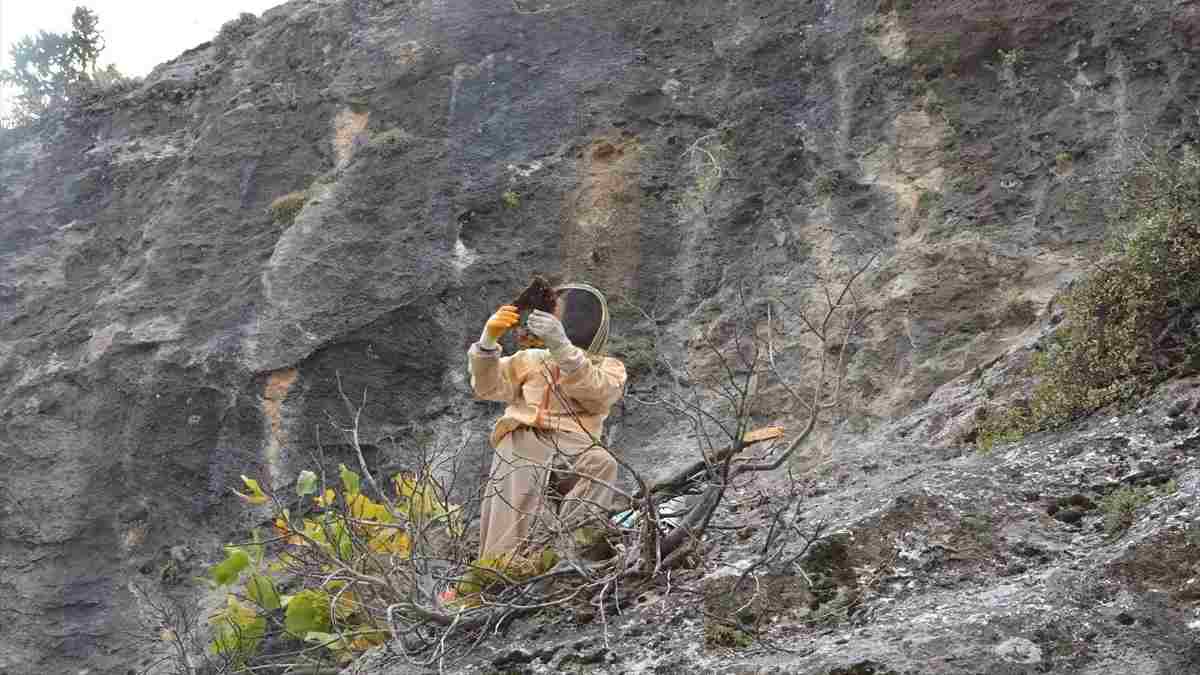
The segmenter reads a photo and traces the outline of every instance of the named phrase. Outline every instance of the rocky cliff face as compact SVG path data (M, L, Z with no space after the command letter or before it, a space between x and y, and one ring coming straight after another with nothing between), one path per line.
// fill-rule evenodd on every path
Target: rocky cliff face
M367 399L364 433L373 462L400 464L417 442L461 448L476 472L486 459L486 430L496 410L468 398L462 355L490 311L538 271L591 280L617 298L616 353L634 362L650 347L703 371L714 367L693 338L716 335L721 306L737 302L735 279L752 277L762 292L800 299L810 292L789 269L815 270L864 247L881 255L869 281L876 319L853 345L845 421L819 439L840 468L824 487L850 503L869 496L854 482L871 460L845 448L905 447L903 455L952 471L980 403L997 390L1045 323L1049 300L1080 269L1104 231L1102 215L1114 176L1146 147L1195 136L1200 4L1178 0L1014 3L995 0L530 2L526 0L295 0L162 64L138 89L96 98L47 131L0 136L0 451L7 469L0 487L0 672L123 672L139 662L131 581L197 572L232 522L227 490L242 472L286 482L316 444L315 429L342 410L336 386ZM632 397L614 417L611 441L636 465L659 471L695 451L682 426ZM954 498L984 500L1021 484L991 484L983 468ZM1146 643L1138 669L1085 672L1187 672ZM870 651L882 670L899 654L911 665L938 643ZM1004 601L1026 613L1054 599L1013 588ZM762 420L785 422L773 406L782 392L766 389L759 404ZM1037 661L1008 661L1014 673L1058 663L1042 646ZM1014 506L995 521L1049 528ZM269 205L299 191L304 205L293 217ZM636 369L632 390L652 390L659 374ZM328 426L321 439L330 458L346 453ZM1069 565L1051 545L1039 546L1047 565ZM1174 655L1189 638L1185 630L1162 644ZM1137 602L1144 587L1130 581L1119 587ZM925 595L930 622L941 596ZM1178 484L1195 497L1195 476ZM936 499L924 506L950 518ZM942 594L971 594L951 584Z

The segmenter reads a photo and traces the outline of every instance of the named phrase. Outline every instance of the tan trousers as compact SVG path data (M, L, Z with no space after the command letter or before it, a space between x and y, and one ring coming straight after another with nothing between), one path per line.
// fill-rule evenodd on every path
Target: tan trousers
M618 474L618 464L604 447L592 447L592 440L583 434L536 432L526 426L504 437L495 449L490 479L485 486L481 509L480 559L512 552L531 553L548 544L555 534L577 527L592 514L603 514L612 505L614 494L603 484L594 482L591 477L612 485ZM555 487L563 496L557 511L546 501L552 471L555 475Z

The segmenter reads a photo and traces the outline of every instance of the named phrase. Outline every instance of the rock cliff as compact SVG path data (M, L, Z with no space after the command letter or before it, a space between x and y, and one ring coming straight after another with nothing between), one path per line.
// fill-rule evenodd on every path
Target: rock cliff
M1200 488L1188 418L1168 434L1150 413L1104 420L994 456L975 456L969 444L977 407L1004 388L1050 320L1052 297L1085 268L1101 239L1113 178L1147 148L1196 138L1200 4L1187 0L1007 2L1003 0L642 0L294 0L179 55L132 89L93 97L43 129L0 134L0 450L7 472L0 484L0 673L128 673L144 668L132 582L194 576L236 530L229 489L243 472L286 483L309 457L327 413L341 411L336 382L366 401L363 432L371 462L402 465L413 443L459 446L478 476L494 408L470 400L462 355L490 311L539 271L599 284L615 299L614 351L634 365L631 393L653 391L662 376L646 353L668 355L701 373L716 368L695 338L718 336L722 307L737 303L739 280L752 277L764 293L801 299L811 291L791 269L815 269L863 248L880 254L868 280L874 319L851 346L844 415L813 444L812 517L828 512L857 537L837 554L868 576L899 555L860 621L789 636L792 655L693 657L693 667L832 673L1200 672L1191 618L1196 593L1178 570L1196 565L1193 503ZM631 395L612 420L611 444L652 476L694 455L685 425ZM1116 544L1095 531L1095 503L1114 482L1157 485L1174 478L1149 519ZM483 669L670 668L633 649L584 654L541 640L541 648L475 664ZM682 605L661 604L663 626L623 622L620 640L641 649L701 650ZM789 424L774 408L784 392L767 388L758 403L761 420ZM348 451L328 429L319 440L333 459ZM581 650L599 644L593 628L580 628ZM1191 399L1173 388L1159 402Z

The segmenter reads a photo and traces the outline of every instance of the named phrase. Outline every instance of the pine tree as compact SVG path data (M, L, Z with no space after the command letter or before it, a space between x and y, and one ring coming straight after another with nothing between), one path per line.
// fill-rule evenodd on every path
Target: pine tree
M96 70L98 56L104 48L104 41L97 28L99 20L97 15L86 7L78 6L74 11L72 18L73 30L69 38L69 48L71 59L71 64L78 66L80 75L93 76Z
M12 69L0 72L0 86L11 86L17 89L14 116L18 122L27 123L41 118L49 111L67 103L73 84L90 81L96 73L97 60L104 47L104 41L98 29L99 17L86 7L78 6L72 16L72 33L56 33L41 31L35 36L26 35L11 46Z

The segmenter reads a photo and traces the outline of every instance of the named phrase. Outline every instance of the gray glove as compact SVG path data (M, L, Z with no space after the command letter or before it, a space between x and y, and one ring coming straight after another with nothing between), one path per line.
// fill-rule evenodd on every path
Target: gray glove
M552 314L539 310L534 310L526 321L529 331L541 339L555 359L560 359L570 354L570 350L573 346L567 336L560 320Z

